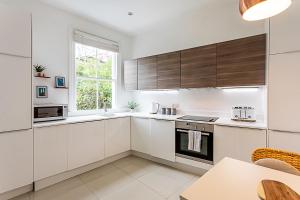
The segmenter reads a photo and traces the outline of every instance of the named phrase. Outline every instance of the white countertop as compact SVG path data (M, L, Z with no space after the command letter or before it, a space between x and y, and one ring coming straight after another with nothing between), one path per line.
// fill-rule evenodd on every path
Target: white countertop
M129 112L125 112L121 113L117 113L110 115L109 114L105 116L101 114L97 115L77 116L69 117L65 120L56 121L44 122L36 123L32 126L35 128L51 126L67 124L75 123L79 123L93 121L98 121L111 119L125 117L133 117L146 118L153 119L168 120L172 121L177 120L177 118L184 116L182 115L169 115L153 114L141 112L137 112L133 113ZM240 122L234 121L228 118L219 118L216 122L210 123L208 124L212 124L224 126L229 126L245 128L264 129L266 129L266 124L262 122Z
M197 181L191 186L184 191L181 195L181 200L197 200L201 199L208 200L222 200L220 199L229 200L259 200L257 193L257 187L260 181L266 179L279 181L284 183L287 185L299 194L300 194L300 180L299 176L294 175L271 169L259 166L249 163L236 160L229 158L225 158L204 175Z

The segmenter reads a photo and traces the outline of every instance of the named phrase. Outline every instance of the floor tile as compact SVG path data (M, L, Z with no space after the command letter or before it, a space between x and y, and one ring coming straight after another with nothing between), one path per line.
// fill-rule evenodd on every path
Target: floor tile
M112 163L113 165L119 168L122 168L131 164L132 164L133 161L137 159L137 158L133 156L130 156L123 158Z
M194 178L195 178L195 175L182 171L178 170L177 169L166 166L160 166L156 172L158 174L164 175L184 184L184 183L188 182Z
M18 197L10 199L11 200L33 200L32 193L28 193L23 195L22 195Z
M85 185L100 199L108 195L116 192L120 190L125 186L129 184L135 180L133 179L124 172L120 171L116 171L115 173L111 173L107 175L101 177L92 181L86 182Z
M70 179L47 188L39 191L33 194L34 200L98 200L96 196L87 188L79 178L75 177L75 178Z
M182 186L174 193L167 198L167 200L180 200L180 194L195 182L197 181L199 177L198 176L194 176L191 180L188 181L190 182L187 182Z
M143 184L137 181L134 181L126 186L121 190L118 192L111 194L104 198L102 199L105 200L163 200L164 198Z
M119 168L130 176L134 178L138 178L145 175L150 173L158 169L158 165L153 163L139 162L133 162L133 163L123 167L124 168Z
M82 181L87 182L95 180L101 177L112 173L117 173L115 172L120 170L112 164L108 164L101 167L97 168L93 170L80 175L79 176L79 177Z

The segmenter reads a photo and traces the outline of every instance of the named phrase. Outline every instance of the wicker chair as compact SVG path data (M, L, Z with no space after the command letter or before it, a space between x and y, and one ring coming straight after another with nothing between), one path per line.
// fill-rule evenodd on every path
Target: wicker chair
M261 148L255 150L252 155L252 162L254 162L260 159L269 158L271 158L283 161L291 165L300 171L300 154L290 152L279 150L272 149L268 148Z

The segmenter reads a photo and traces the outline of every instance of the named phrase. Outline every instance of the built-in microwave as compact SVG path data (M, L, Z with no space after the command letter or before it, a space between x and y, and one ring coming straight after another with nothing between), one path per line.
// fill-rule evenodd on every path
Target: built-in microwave
M34 122L43 122L48 121L63 120L67 118L68 114L68 106L66 105L56 105L49 104L45 105L35 105L34 108Z

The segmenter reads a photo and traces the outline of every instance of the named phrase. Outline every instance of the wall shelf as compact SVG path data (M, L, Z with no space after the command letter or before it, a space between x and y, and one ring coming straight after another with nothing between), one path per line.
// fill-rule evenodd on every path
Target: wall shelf
M46 77L42 76L35 76L33 77L39 78L43 78L47 79L52 78L50 77L44 76Z

